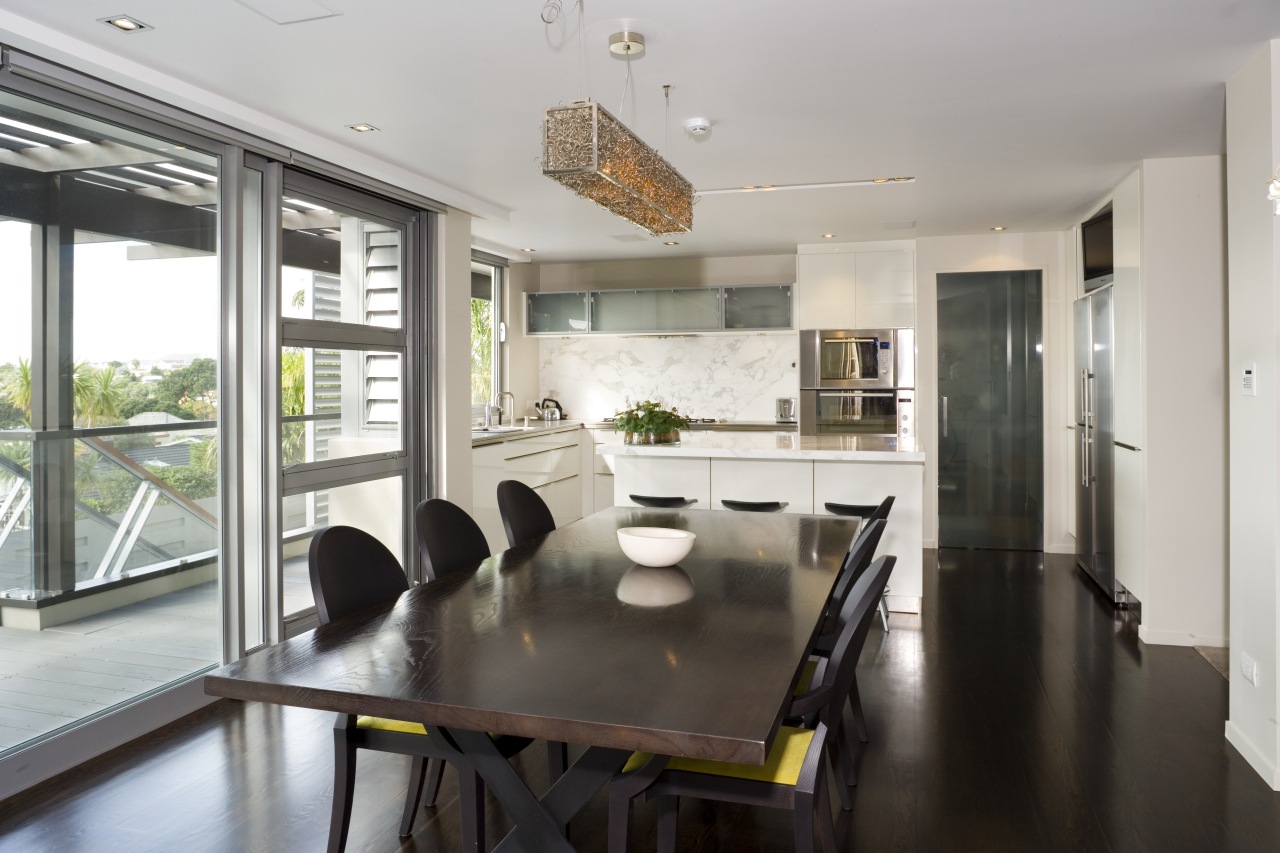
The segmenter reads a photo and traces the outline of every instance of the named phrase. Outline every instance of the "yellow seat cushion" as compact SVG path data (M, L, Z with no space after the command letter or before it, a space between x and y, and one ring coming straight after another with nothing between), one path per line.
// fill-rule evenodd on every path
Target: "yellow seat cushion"
M813 738L815 731L783 726L779 731L765 765L753 765L676 757L670 758L665 769L745 779L776 784L793 786L797 783L801 768ZM650 759L651 755L647 753L634 753L624 767L623 773L637 769Z
M357 727L424 735L428 732L422 724L369 716L359 716L356 723Z
M794 695L798 696L802 695L810 690L816 670L818 662L816 658L809 658L805 663L803 670L795 688Z

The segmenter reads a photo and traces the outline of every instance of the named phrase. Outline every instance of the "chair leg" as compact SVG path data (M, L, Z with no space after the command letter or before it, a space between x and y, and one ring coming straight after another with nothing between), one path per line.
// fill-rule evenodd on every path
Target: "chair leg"
M844 744L847 740L844 723L842 719L837 722L834 730L829 736L827 747L828 757L832 772L837 780L842 783L835 786L841 802L842 810L851 811L853 806L852 800L848 787L856 783L856 777L852 757L846 757L844 753Z
M411 835L417 811L425 789L427 796L427 805L434 805L438 794L444 763L441 759L427 759L421 756L414 756L412 764L404 811L399 832L400 837L407 837ZM428 774L432 776L428 782Z
M657 829L657 853L675 853L677 844L677 835L679 796L662 796L658 798L659 804L659 813Z
M568 765L568 754L567 743L547 741L547 753L549 776L549 781L553 783L566 773Z
M349 830L352 810L356 765L356 748L347 739L343 730L335 728L334 781L328 849L329 853L343 853Z
M461 814L461 849L467 853L485 853L484 820L484 801L485 793L483 780L473 769L457 762L459 798Z
M826 783L824 778L819 780L816 798L816 812L815 816L817 832L821 848L829 853L839 853L835 835L835 823L830 808L828 796L825 787Z
M865 722L865 716L861 705L859 692L855 676L848 699L854 718L857 728L859 741L866 744L869 739L868 733Z
M815 853L814 816L816 795L811 795L797 791L793 803L793 820L794 846L796 853ZM818 792L826 794L822 784L818 784Z

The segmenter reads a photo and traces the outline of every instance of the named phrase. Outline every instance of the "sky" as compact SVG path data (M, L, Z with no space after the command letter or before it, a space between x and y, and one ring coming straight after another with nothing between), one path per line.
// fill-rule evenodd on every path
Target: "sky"
M144 362L172 358L217 357L219 328L218 268L215 256L129 261L126 256L128 241L77 244L75 257L76 275L74 286L74 360L98 363L117 359L127 365L134 357ZM25 223L0 220L0 364L15 363L19 357L31 359L31 227Z

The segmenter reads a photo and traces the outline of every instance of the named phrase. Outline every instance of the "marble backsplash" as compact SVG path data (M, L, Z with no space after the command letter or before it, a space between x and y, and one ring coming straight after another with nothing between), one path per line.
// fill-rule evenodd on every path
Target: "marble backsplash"
M798 335L793 333L691 336L687 337L579 337L541 339L539 378L543 396L558 399L571 419L597 421L624 407L626 400L658 399L678 406L682 413L696 417L748 421L774 421L776 398L798 396Z

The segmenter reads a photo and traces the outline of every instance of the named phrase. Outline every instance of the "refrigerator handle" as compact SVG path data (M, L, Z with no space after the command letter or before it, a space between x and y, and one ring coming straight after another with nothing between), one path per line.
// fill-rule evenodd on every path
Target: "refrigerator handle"
M948 396L942 396L941 401L942 425L942 436L947 438L949 431L948 400Z
M1087 488L1089 485L1089 471L1090 471L1088 446L1089 444L1089 430L1086 428L1080 430L1080 456L1081 486Z

